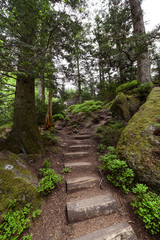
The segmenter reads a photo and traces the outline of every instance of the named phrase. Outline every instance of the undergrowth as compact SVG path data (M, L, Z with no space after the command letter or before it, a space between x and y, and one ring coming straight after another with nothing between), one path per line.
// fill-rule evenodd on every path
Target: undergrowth
M117 93L123 91L127 91L134 88L138 86L139 84L137 80L133 80L133 81L125 83L117 87L116 91Z
M123 189L125 193L128 193L131 185L134 179L134 174L133 170L129 168L126 162L119 159L118 158L115 154L115 148L113 147L108 147L109 152L103 156L100 156L99 160L100 160L102 164L101 163L100 169L107 172L107 179L115 185L115 186Z
M123 84L117 87L116 91L117 93L121 92L136 93L143 95L148 95L152 89L153 86L152 83L146 82L148 83L140 84L139 84L137 80L133 80L133 81Z
M156 234L160 232L160 197L156 194L150 191L148 191L148 187L145 185L141 184L137 184L132 190L133 192L136 196L136 198L132 200L131 205L135 208L135 212L140 216L145 225L145 228L151 232L152 234Z
M12 202L11 200L8 206L8 212L4 214L2 214L2 221L0 225L0 240L15 240L19 238L25 229L29 228L31 224L30 222L31 220L30 214L32 206L29 203L25 205L23 209L21 210L16 210L16 204L17 200L13 200ZM34 219L39 215L41 214L41 210L38 209L32 213L32 219ZM23 237L22 240L28 240L32 239L32 234Z
M42 176L43 176L41 180L38 185L38 192L42 192L44 196L45 195L48 195L51 191L52 190L55 188L58 183L61 183L62 179L63 178L59 175L55 173L54 169L51 168L51 166L50 162L46 160L43 164L43 168L41 169L40 170Z
M104 125L98 128L97 127L97 132L93 135L101 142L99 143L107 146L111 146L111 145L115 146L116 145L122 131L124 129L125 123L121 121L113 121L113 120L106 126Z
M122 188L125 193L127 193L131 190L135 195L136 197L132 199L131 204L133 208L134 206L134 211L138 214L144 223L145 224L145 228L153 234L158 234L160 231L160 198L157 194L150 191L149 191L147 186L142 184L138 184L137 183L135 187L132 187L135 175L132 169L129 168L126 162L126 161L121 160L116 156L114 147L108 147L109 152L103 156L100 156L99 160L101 161L100 169L105 172L106 175L107 173L107 179L111 182L117 187Z
M87 101L81 104L79 104L73 105L68 108L68 111L72 112L72 114L76 114L80 112L87 113L85 114L90 114L95 111L97 111L103 108L104 107L104 103L100 101L89 100L91 101Z
M44 131L43 136L45 146L46 145L56 145L58 142L58 138L54 135L55 131L55 130L52 126L51 130Z
M64 111L63 111L59 113L54 115L53 118L54 123L55 121L60 120L68 121L70 119L68 118L70 117L66 116L66 112Z

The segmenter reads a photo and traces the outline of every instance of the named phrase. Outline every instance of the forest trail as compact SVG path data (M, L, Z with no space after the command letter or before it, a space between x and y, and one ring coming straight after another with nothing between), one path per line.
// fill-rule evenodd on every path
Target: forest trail
M81 240L97 240L110 239L116 240L120 239L131 240L137 240L136 236L131 226L128 222L128 219L122 218L121 206L119 210L119 204L114 196L108 188L107 190L107 186L103 186L103 180L98 171L96 154L93 150L94 147L91 139L92 137L93 131L88 133L88 131L83 130L76 135L69 141L67 150L64 154L64 158L65 162L64 164L65 168L69 168L70 172L67 176L66 182L67 196L67 201L66 205L67 213L67 220L72 230L68 239Z
M97 144L93 136L98 123L91 128L81 129L76 133L69 127L64 127L60 130L56 131L61 143L60 150L56 153L49 151L47 157L49 158L56 173L62 174L64 168L69 168L69 174L64 174L64 180L45 200L42 209L42 215L34 222L29 230L33 235L32 239L35 240L105 240L156 240L156 237L152 236L146 232L143 223L135 214L130 206L130 202L133 196L130 194L125 194L106 180L106 177L101 175L99 171L100 162L98 161L97 150ZM37 162L39 169L43 162Z

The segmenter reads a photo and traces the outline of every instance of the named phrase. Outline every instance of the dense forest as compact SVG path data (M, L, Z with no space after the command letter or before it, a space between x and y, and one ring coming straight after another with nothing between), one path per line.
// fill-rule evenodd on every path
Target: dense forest
M154 113L155 120L153 130L155 136L160 136L160 127L159 120L160 112L158 108L160 79L160 52L156 42L160 35L160 25L156 26L151 32L146 33L141 0L115 0L101 1L101 7L93 13L92 7L85 0L10 0L6 1L0 0L0 136L0 168L3 163L2 155L6 156L10 152L19 156L23 155L34 156L44 156L47 152L48 140L53 145L57 143L58 130L64 127L72 125L73 134L80 131L78 125L91 117L94 124L100 123L106 113L105 119L111 114L114 122L107 123L96 132L96 139L99 144L99 151L105 153L110 145L115 147L117 156L125 158L131 168L135 170L136 179L140 179L158 191L160 190L159 176L160 172L159 165L155 164L157 173L144 170L145 174L141 174L141 170L137 168L135 160L126 156L123 152L124 148L129 155L133 149L127 149L128 143L132 137L131 128L132 121L143 125L136 115L141 106L148 107L142 121ZM23 238L4 237L4 226L0 225L0 239L21 239ZM45 175L51 165L46 161L44 165L46 170L41 170L41 174ZM160 227L156 221L157 232L155 227L151 228L152 234L158 234ZM57 184L62 180L58 174L53 181ZM153 154L157 160L159 150L155 149ZM102 158L102 170L104 170L106 159ZM7 207L0 204L0 214ZM129 191L126 185L122 184L123 191ZM145 153L147 150L141 147L140 151ZM155 103L155 109L151 109L149 103L153 106ZM111 147L110 154L115 154ZM114 183L112 175L109 180ZM81 119L81 112L85 117ZM142 134L136 130L140 137ZM153 175L152 180L147 180ZM40 215L37 211L34 215ZM128 184L131 179L127 178ZM146 191L145 187L141 191ZM155 239L151 237L145 239Z
M19 152L35 153L43 149L37 124L36 112L35 107L39 108L43 108L47 101L53 96L63 100L67 97L66 84L71 81L75 84L80 102L82 95L88 94L88 98L95 98L100 100L109 101L115 97L115 90L118 85L129 82L136 79L142 83L151 82L150 64L152 64L154 73L153 81L159 81L159 62L158 51L156 48L155 41L158 35L158 28L146 36L142 12L139 1L109 1L107 9L103 9L96 15L94 27L87 23L87 18L88 10L83 2L61 1L52 2L48 1L28 1L25 3L22 1L10 1L6 3L2 0L1 5L1 71L1 124L13 121L12 131L7 140L8 148L18 153ZM52 125L51 121L52 117L45 121L46 127ZM140 16L137 18L137 12ZM149 55L152 62L150 63Z

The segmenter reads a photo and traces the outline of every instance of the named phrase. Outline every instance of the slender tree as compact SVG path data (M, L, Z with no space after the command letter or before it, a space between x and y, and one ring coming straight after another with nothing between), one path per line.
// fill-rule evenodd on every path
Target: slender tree
M131 12L133 26L134 28L134 34L140 37L138 41L137 42L137 47L138 47L140 52L139 52L137 60L138 68L137 77L139 82L142 83L151 82L150 63L149 57L146 40L145 33L145 28L143 19L143 15L141 7L141 1L139 0L129 0ZM142 42L143 40L143 44Z

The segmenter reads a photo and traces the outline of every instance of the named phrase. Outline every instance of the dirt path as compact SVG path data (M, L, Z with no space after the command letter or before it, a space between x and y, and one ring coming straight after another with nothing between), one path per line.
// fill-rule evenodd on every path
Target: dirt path
M147 233L146 232L141 221L133 212L129 203L131 199L131 195L127 195L115 188L105 179L102 180L98 168L99 163L97 159L96 144L92 137L93 131L89 131L84 129L77 134L70 134L70 129L65 128L59 132L59 137L61 140L61 145L62 147L57 154L49 152L47 157L49 158L56 172L62 174L62 170L69 165L70 172L66 175L64 175L64 181L50 196L46 198L43 205L42 214L32 226L29 232L33 234L33 240L96 240L103 239L102 235L109 237L111 236L111 232L117 234L114 238L103 238L106 239L122 239L127 240L131 239L146 240L155 240L160 238L154 237ZM98 230L109 229L108 232L97 232ZM117 226L112 231L111 226ZM41 167L42 162L38 163ZM91 236L89 235L85 237L86 234L91 234ZM32 166L37 168L39 166ZM86 138L83 136L87 135Z

